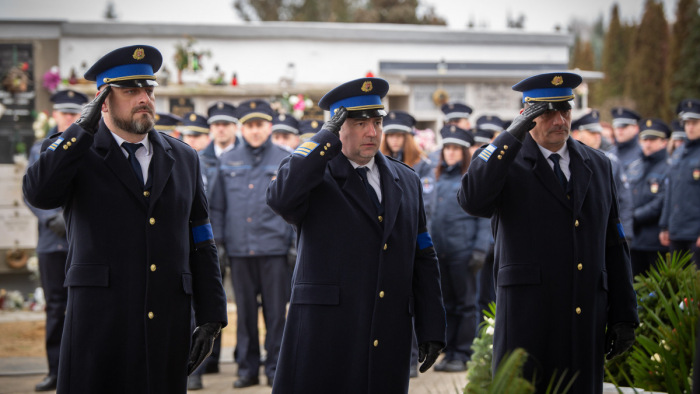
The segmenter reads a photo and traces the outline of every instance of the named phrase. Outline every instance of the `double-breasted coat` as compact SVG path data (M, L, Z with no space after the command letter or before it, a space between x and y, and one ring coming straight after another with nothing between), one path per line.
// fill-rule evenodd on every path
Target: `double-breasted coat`
M406 393L408 388L413 315L418 343L433 341L445 344L445 314L441 296L439 267L426 227L420 179L411 168L378 152L374 158L381 174L383 214L379 216L360 178L347 158L341 153L341 141L329 131L322 130L281 162L277 177L268 187L267 202L272 209L295 227L297 235L298 255L294 273L291 300L273 388L273 393Z
M521 346L531 355L524 369L529 377L537 369L538 389L542 391L555 371L558 377L565 373L568 381L574 373L579 373L572 391L579 393L602 392L605 331L607 327L619 322L637 323L636 300L632 285L629 252L619 220L617 199L610 162L603 154L569 138L566 142L570 156L571 176L568 193L561 188L552 169L530 135L521 143L509 133L503 133L489 146L476 153L468 171L464 176L458 198L461 206L471 214L491 218L496 243L494 273L497 297L497 312L494 336L494 368L507 353Z
M197 153L182 142L152 130L148 134L153 153L150 164L151 189L141 186L123 152L102 120L94 137L75 124L48 141L38 161L28 169L23 185L25 196L32 205L45 209L63 207L67 225L69 248L65 286L69 288L65 327L62 340L58 382L58 393L185 393L191 336L191 315L193 306L197 325L207 322L227 322L226 303L216 252L208 220L207 205Z

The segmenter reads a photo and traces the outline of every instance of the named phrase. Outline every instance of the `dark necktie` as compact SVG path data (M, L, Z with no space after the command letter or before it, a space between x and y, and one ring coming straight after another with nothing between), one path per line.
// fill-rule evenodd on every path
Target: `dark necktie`
M361 178L366 189L367 193L374 204L376 209L378 213L382 213L382 207L375 190L368 181L367 175L367 171L368 171L367 167L356 167L356 171Z
M556 176L559 182L565 191L567 190L567 180L560 166L559 161L561 158L559 154L553 153L548 157L553 163L553 169Z
M123 142L122 147L127 150L128 154L128 160L141 185L143 186L144 182L142 170L141 166L138 160L135 155L135 152L144 145L140 143L136 144L133 143Z

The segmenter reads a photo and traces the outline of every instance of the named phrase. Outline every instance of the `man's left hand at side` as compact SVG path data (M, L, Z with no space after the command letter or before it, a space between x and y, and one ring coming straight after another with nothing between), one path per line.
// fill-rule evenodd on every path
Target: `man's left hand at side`
M440 343L432 341L422 342L424 343L419 344L418 349L419 350L418 361L422 363L419 369L421 373L425 373L435 362L444 346Z
M609 360L621 354L630 348L635 343L635 331L634 324L630 323L617 323L607 329L605 340L605 347L606 359Z
M220 322L213 322L211 323L205 323L195 329L193 333L192 343L190 355L188 363L188 376L197 369L198 366L211 354L214 342L220 333L222 325Z

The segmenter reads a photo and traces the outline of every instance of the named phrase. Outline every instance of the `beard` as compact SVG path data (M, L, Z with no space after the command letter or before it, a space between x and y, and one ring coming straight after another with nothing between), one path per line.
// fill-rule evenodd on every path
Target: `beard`
M112 115L112 120L117 127L129 133L140 135L147 134L155 126L155 122L152 109L147 106L139 106L132 110L129 118L124 117L124 118ZM141 114L134 118L134 113L147 109L148 113ZM109 111L114 114L111 110Z

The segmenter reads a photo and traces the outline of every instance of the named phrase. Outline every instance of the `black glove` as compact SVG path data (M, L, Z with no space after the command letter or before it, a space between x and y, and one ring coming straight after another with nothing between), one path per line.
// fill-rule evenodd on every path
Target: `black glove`
M61 237L64 237L66 233L65 221L62 212L57 213L47 220L46 224L49 229L57 235Z
M339 138L339 131L342 125L347 117L347 112L346 107L340 106L332 118L328 121L324 123L321 130L326 130L331 132Z
M523 110L523 112L514 119L506 131L510 133L521 142L523 141L526 135L536 124L533 120L545 112L549 107L549 103L545 102L536 102L536 103Z
M475 250L472 254L471 258L469 262L469 267L472 272L478 272L484 266L485 260L485 253L481 251Z
M221 331L221 322L212 322L210 323L205 323L195 329L193 333L192 344L188 365L188 376L197 369L202 362L211 354L215 339L217 338Z
M422 363L419 369L421 373L425 373L434 363L440 354L440 353L443 348L442 344L432 341L419 344L418 348L419 352L418 357L418 361Z
M630 348L635 343L635 333L634 324L630 323L617 323L611 327L609 327L606 333L605 346L606 359L609 360L621 354Z
M111 90L111 86L107 85L105 89L103 89L94 100L83 107L80 117L76 122L79 126L92 135L96 133L98 129L99 122L102 116L101 109L103 104Z

